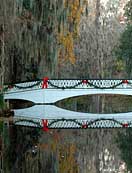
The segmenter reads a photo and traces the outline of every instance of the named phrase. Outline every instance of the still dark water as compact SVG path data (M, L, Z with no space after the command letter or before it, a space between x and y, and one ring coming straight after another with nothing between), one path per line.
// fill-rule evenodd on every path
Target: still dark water
M132 112L132 96L118 95L85 95L83 96L75 97L67 99L62 100L56 103L56 106L58 106L62 108L74 111L81 112L98 113L119 113Z
M113 173L120 169L121 165L124 163L122 159L127 163L132 163L131 157L132 153L131 151L132 141L132 129L104 129L70 130L56 130L52 129L47 132L42 131L42 129L28 127L16 126L10 121L0 121L0 173L85 173L90 172L97 173L104 170L109 173L109 170L113 170ZM88 95L84 96L66 99L56 103L56 105L65 109L81 112L103 113L132 112L132 96L112 95ZM32 106L32 103L22 102L17 103L14 101L10 104L15 108L23 108Z

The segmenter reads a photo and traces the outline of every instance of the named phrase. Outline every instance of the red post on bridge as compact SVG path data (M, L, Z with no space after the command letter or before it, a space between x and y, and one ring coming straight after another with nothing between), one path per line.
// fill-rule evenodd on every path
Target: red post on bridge
M129 83L128 80L123 80L122 83L124 84L128 84Z
M122 123L122 127L127 128L128 127L128 123L124 123L123 125Z
M48 120L46 120L42 119L42 123L43 127L42 130L47 132L49 130L48 125Z
M88 82L88 80L82 80L82 84L87 84Z
M43 78L42 89L47 88L48 88L48 82L49 78L47 77L45 77Z
M87 123L83 123L82 126L83 129L87 129L88 127Z

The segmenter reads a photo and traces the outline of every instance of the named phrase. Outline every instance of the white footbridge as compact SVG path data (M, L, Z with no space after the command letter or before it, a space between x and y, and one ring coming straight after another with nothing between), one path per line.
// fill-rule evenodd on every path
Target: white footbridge
M125 113L105 114L98 114L77 112L71 111L64 109L58 107L53 104L56 102L68 98L84 95L99 94L111 94L128 95L132 95L132 80L122 79L124 80L99 80L85 79L81 80L63 79L57 80L59 79L49 80L47 77L42 80L27 82L20 83L7 86L7 89L4 94L4 99L7 100L15 99L18 100L25 100L33 102L35 105L31 107L23 109L15 109L14 112L15 115L14 120L17 125L40 126L46 126L49 128L102 128L125 127L132 127L132 112ZM46 121L46 123L43 122Z

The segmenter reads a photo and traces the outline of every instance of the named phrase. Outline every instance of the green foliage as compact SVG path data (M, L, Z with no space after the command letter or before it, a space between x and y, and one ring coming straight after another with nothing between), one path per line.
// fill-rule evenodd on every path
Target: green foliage
M125 68L124 61L120 59L118 60L117 60L115 65L116 71L120 71L119 72L124 70Z
M128 25L126 29L123 33L120 39L120 44L116 53L117 53L117 56L121 59L125 61L126 65L126 70L129 75L132 71L132 67L131 69L132 65L132 25Z
M126 129L125 133L119 132L117 139L117 143L119 148L121 152L121 156L122 160L126 163L127 167L127 168L130 172L131 173L132 173L132 129Z
M125 7L125 15L127 18L127 22L128 20L127 26L125 30L121 36L120 41L120 43L116 51L115 51L117 56L119 60L123 60L126 66L126 71L128 75L128 77L131 77L132 70L131 66L132 68L132 23L131 25L132 17L132 1L128 1L128 2Z
M30 0L24 0L23 2L23 6L24 8L29 10L30 8Z
M0 121L0 135L2 133L3 129L3 121Z
M132 0L130 0L125 7L125 16L127 17L127 21L132 21Z
M127 59L129 59L129 61L132 57L132 25L128 25L126 29L123 33L120 40L119 53L120 57Z
M0 94L0 109L3 109L4 107L4 103L3 94Z

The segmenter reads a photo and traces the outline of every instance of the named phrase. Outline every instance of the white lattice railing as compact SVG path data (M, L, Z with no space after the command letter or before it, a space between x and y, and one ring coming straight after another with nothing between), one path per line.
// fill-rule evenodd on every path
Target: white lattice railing
M25 90L40 89L44 88L51 89L80 89L84 88L87 89L91 88L102 89L107 89L112 88L116 89L121 88L119 89L127 88L132 89L132 80L102 80L104 79L98 80L87 79L81 80L80 79L74 80L70 79L65 80L59 79L57 80L50 80L44 81L44 80L28 82L25 82L17 84L9 85L7 88L6 92L11 92Z
M83 120L79 119L51 119L47 120L48 124L47 125L49 129L51 128L56 129L60 129L77 128L75 129L86 128L84 129L89 128L129 128L127 127L131 128L132 126L132 120L123 120L105 119L92 119L94 120L87 119ZM14 123L17 125L26 126L35 127L39 127L39 128L43 127L42 121L41 119L25 117L14 117Z

